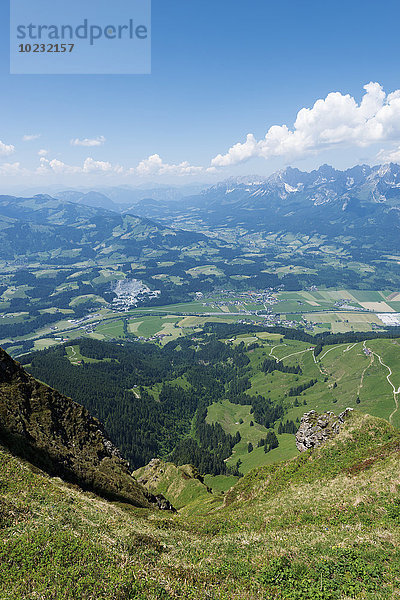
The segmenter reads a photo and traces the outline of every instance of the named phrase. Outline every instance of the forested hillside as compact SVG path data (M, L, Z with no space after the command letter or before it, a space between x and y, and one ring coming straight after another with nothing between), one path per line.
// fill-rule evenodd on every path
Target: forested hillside
M228 458L240 437L227 435L220 425L210 425L205 422L207 406L225 397L226 387L239 378L249 360L245 354L244 344L234 349L212 337L197 344L189 338L171 343L162 349L150 344L129 344L125 346L82 339L79 344L80 352L85 358L79 367L71 364L66 355L64 346L23 358L28 363L30 372L71 397L76 398L105 424L107 430L134 467L142 466L153 457L171 453L174 449L179 463L193 462L203 472L226 473L224 459ZM188 438L195 413L194 438Z
M333 335L314 337L300 331L281 328L264 329L256 326L208 324L202 332L170 342L164 346L137 342L109 343L83 338L73 346L64 345L24 356L23 361L32 374L79 402L104 423L111 438L134 468L141 467L155 457L167 458L178 464L192 463L204 474L238 474L260 464L292 456L295 452L293 437L301 414L309 409L344 410L348 405L389 419L395 424L400 422L391 386L387 377L389 365L393 373L393 387L399 374L397 331L388 334L368 333Z

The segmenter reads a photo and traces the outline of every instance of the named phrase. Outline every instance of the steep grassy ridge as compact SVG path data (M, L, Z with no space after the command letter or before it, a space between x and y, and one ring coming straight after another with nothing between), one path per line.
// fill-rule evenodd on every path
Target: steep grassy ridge
M91 490L115 499L120 499L138 506L149 507L155 500L130 474L128 465L122 458L118 450L108 438L101 423L92 417L86 409L55 390L39 382L28 374L0 348L0 442L12 449L14 453L23 457L52 475L57 475Z
M394 600L400 593L400 481L399 457L400 435L387 422L365 415L357 414L347 421L338 437L316 450L302 454L288 462L251 471L227 495L214 494L194 501L176 514L138 509L128 505L111 503L36 471L4 450L0 450L0 597L5 600L32 598L86 600L170 599L175 598L229 600L315 600Z

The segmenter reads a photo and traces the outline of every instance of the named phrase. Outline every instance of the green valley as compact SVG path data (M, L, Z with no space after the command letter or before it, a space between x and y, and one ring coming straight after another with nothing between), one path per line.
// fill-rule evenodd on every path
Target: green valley
M331 340L331 336L315 337L288 329L276 334L277 328L264 329L257 326L210 323L188 336L182 336L162 346L137 342L109 343L82 338L73 345L66 344L22 357L32 374L82 403L105 423L114 441L137 468L152 459L172 457L179 464L193 463L203 474L231 476L247 472L253 468L291 458L296 452L293 435L304 412L311 410L341 412L348 407L388 420L400 428L399 392L400 380L399 342L395 334L379 337L379 333L348 333ZM278 445L267 450L264 442L271 431L276 435Z

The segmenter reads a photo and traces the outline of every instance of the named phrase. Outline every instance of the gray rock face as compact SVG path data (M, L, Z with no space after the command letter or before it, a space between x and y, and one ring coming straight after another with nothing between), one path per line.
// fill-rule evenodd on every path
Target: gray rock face
M177 512L175 508L172 505L162 494L159 494L155 496L158 508L161 510L165 510L173 512Z
M331 410L319 415L313 410L304 414L301 420L300 426L296 434L296 446L299 451L303 452L311 448L319 446L328 440L336 436L340 431L340 426L353 410L352 408L346 408L338 417Z

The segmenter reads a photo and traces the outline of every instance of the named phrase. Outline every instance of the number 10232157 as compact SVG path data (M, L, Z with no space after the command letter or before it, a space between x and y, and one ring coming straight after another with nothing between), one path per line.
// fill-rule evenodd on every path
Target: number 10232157
M18 51L21 53L71 53L74 48L74 43L64 44L65 43L60 44L56 43L56 44L49 43L45 44L37 44L39 43L31 44L20 44L18 47Z

